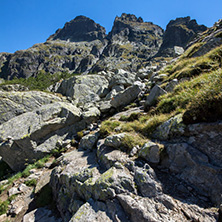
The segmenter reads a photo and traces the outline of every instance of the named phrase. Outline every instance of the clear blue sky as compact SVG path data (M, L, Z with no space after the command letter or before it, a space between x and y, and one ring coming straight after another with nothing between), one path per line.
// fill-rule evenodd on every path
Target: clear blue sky
M0 52L13 52L22 49L26 49L37 43L45 42L48 37L55 32L58 28L62 28L66 22L71 20L80 15L85 15L106 28L107 32L110 31L114 20L117 15L119 16L124 12L134 14L138 17L141 16L146 21L150 21L160 26L165 29L166 26L169 21L178 17L191 16L191 18L196 19L199 24L204 24L209 27L213 25L217 20L222 18L222 0L139 0L112 0L108 1L96 0L0 0L0 32Z

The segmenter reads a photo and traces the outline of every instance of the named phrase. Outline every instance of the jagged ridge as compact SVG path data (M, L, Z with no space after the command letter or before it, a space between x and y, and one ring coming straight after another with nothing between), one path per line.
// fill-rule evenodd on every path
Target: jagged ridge
M104 70L114 70L120 68L132 71L136 71L140 68L147 65L152 58L159 51L158 56L175 56L171 48L174 46L180 46L184 47L197 32L205 30L207 27L197 25L196 21L192 20L188 17L175 20L170 22L164 35L163 29L149 22L143 22L142 18L138 18L134 15L122 13L121 17L116 16L111 32L106 36L104 28L90 19L84 16L78 16L73 20L65 24L64 28L58 30L50 37L46 43L36 45L26 50L17 52L13 54L1 54L0 65L1 68L0 77L5 79L20 78L27 78L31 76L35 76L43 70L47 73L67 72L83 73L96 72Z

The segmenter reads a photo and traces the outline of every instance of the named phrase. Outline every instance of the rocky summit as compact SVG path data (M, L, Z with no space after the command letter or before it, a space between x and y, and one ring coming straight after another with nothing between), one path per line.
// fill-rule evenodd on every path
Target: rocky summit
M45 43L37 44L30 48L12 53L0 53L0 205L0 221L25 222L92 222L97 221L130 222L154 222L179 221L218 222L222 221L222 78L222 20L216 21L213 27L207 28L189 17L175 19L170 21L165 30L154 24L134 15L124 13L115 18L112 30L107 34L104 28L86 16L78 16L48 38Z
M84 16L77 16L75 19L65 24L64 28L60 29L57 30L55 34L49 37L48 40L62 40L74 42L85 41L92 41L97 39L102 40L106 37L106 33L105 28L96 23L92 20L91 19Z

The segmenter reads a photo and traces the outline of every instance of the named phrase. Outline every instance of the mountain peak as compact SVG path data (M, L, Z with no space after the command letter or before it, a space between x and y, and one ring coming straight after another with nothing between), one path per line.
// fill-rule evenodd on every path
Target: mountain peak
M122 13L122 14L119 18L118 15L115 19L115 21L119 20L117 21L128 22L138 22L142 23L143 21L144 20L140 17L137 18L135 15L131 14Z
M91 19L85 16L82 15L78 16L69 22L66 23L62 29L58 29L55 34L51 35L48 39L49 40L62 40L74 42L85 41L92 41L97 39L102 40L106 36L106 32L105 28L100 25L96 23Z

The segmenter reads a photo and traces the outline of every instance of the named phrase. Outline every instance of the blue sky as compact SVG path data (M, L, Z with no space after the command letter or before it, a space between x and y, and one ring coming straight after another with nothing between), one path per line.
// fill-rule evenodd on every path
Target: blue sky
M110 31L114 20L116 16L120 16L124 12L134 14L138 17L141 16L146 21L150 21L160 26L165 29L166 26L169 21L178 17L191 16L191 18L196 19L199 24L204 24L209 27L213 25L217 20L222 18L222 0L159 0L112 0L108 1L96 0L17 0L0 0L0 31L0 52L13 52L17 50L26 49L37 43L45 42L48 37L55 32L58 28L62 28L66 22L71 20L80 15L85 15L106 28L107 32Z

